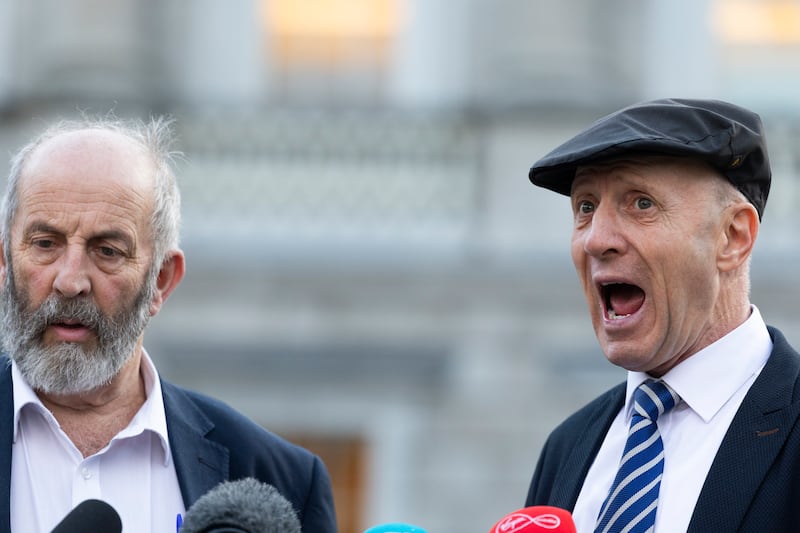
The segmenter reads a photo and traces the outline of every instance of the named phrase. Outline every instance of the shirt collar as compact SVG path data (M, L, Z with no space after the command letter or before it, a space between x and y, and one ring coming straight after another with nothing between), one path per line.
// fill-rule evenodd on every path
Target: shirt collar
M113 438L114 440L137 435L147 431L151 432L157 436L162 447L165 467L171 463L171 456L163 398L159 376L154 364L143 348L140 368L140 372L144 382L146 398L144 403L126 428ZM12 361L12 381L14 412L14 429L13 438L16 442L19 426L20 418L25 416L23 408L30 405L45 415L51 423L58 427L58 423L22 376L15 362Z
M721 338L683 361L661 377L681 398L686 405L700 416L705 422L709 422L731 397L754 376L760 372L770 355L773 345L770 335L757 307L752 304L750 316L744 323ZM633 393L640 384L651 377L643 372L629 372L627 380L625 412L630 417Z

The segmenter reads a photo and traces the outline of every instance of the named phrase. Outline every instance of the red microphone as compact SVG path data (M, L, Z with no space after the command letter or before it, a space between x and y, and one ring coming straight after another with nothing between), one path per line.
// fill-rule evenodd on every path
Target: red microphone
M510 513L498 521L492 528L489 533L577 533L575 524L570 513L566 510L550 506L532 506Z

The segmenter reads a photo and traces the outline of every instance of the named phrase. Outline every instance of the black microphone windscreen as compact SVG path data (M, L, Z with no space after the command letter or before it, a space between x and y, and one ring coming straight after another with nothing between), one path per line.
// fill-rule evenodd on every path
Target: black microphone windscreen
M196 501L186 513L179 533L301 533L301 527L295 511L290 503L272 486L251 478L239 479L241 480L223 482Z
M80 503L65 516L55 527L51 533L82 533L88 531L96 533L121 533L122 529L121 519L115 509L107 503L96 499L89 499Z

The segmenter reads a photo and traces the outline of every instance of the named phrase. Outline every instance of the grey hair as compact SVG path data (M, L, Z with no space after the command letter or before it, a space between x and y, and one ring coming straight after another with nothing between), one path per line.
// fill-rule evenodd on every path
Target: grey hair
M85 130L103 130L123 135L142 148L151 160L154 171L154 204L150 224L154 250L154 263L160 267L169 251L178 248L181 222L180 207L180 194L174 169L174 162L181 153L171 150L174 142L173 129L174 120L167 117L155 117L146 122L138 119L124 120L109 116L100 118L83 118L79 120L62 120L52 125L23 147L12 157L6 190L0 207L2 239L7 260L10 253L10 233L19 205L19 185L27 160L34 151L45 142L61 134Z

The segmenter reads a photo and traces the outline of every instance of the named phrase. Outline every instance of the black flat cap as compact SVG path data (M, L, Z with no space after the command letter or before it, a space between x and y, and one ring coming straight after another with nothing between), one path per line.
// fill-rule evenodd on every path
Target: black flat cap
M529 173L529 178L534 184L569 196L577 167L623 155L644 154L658 154L681 157L692 157L708 162L734 184L756 208L760 218L763 214L770 188L771 173L763 128L760 117L747 109L722 101L689 99L661 99L633 105L601 118L576 136L562 144L534 164Z

